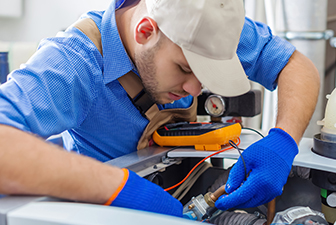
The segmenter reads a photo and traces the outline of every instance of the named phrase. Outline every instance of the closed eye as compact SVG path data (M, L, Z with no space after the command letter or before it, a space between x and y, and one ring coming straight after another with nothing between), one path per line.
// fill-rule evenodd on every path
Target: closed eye
M182 67L181 65L178 65L179 68L183 73L188 74L192 73L191 69Z

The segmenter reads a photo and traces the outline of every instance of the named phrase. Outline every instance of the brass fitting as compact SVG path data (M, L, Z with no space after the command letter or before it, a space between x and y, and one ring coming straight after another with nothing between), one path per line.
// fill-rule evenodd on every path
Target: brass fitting
M207 204L211 207L214 207L215 206L215 202L216 202L218 198L224 194L227 194L225 190L225 185L224 185L219 188L213 193L209 192L204 195L204 199Z
M204 197L205 202L211 207L214 207L215 205L215 201L213 201L213 198L212 200L211 195L214 195L210 192L209 192L205 194Z
M192 210L195 206L195 204L190 204L188 207L189 210Z

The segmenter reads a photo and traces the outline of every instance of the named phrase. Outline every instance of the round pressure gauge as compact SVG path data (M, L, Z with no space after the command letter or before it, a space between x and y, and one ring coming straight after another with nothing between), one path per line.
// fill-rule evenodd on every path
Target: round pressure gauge
M218 117L222 115L224 113L225 109L225 105L224 101L222 97L218 95L211 95L206 99L205 104L205 109L207 113L211 116Z

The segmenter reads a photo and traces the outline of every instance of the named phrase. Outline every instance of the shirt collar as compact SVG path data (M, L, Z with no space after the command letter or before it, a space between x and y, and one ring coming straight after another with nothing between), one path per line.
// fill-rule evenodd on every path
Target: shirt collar
M120 9L126 0L114 0L110 5L103 15L101 28L102 40L103 53L104 67L104 83L106 84L117 79L125 74L131 70L136 70L125 49L120 38L115 18L115 10Z

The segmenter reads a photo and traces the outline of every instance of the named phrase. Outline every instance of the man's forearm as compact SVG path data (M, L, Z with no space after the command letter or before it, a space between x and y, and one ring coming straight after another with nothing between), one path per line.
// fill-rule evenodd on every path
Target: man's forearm
M40 139L10 126L0 125L0 194L25 194L46 195L86 202L95 203L105 203L123 180L123 173L121 169L109 166L87 157L67 152L55 146L51 145Z
M276 125L281 127L293 137L297 143L299 143L315 109L316 104L319 92L320 80L318 72L313 63L305 56L299 52L295 51L286 66L279 75L278 82L278 112Z

